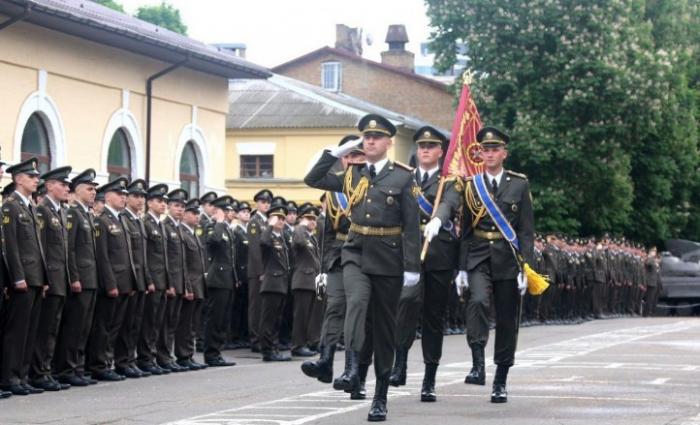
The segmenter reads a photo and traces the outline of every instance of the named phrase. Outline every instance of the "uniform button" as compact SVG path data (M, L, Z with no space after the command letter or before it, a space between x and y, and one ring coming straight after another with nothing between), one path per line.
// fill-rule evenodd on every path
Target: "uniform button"
M492 225L491 230L495 230L497 229L493 226Z
M372 188L374 187L374 186L373 184L368 187Z
M372 199L367 199L367 203L371 203L372 201Z
M370 214L366 214L366 218L370 218L372 216Z
M495 242L493 241L489 241L490 244L493 244Z

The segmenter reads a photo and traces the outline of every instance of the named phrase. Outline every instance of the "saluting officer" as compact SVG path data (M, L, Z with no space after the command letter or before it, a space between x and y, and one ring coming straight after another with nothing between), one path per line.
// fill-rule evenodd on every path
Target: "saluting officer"
M244 201L239 203L238 210L238 221L233 228L236 242L236 255L235 264L239 285L236 287L234 295L234 302L232 310L232 335L237 339L235 343L238 348L249 348L248 301L249 297L248 290L248 249L249 241L247 229L251 214L251 205Z
M508 223L517 239L519 253L527 264L534 264L534 219L529 184L526 176L502 168L508 154L507 147L509 136L495 128L485 127L478 132L476 137L481 146L484 174L475 178L483 183L476 182L474 177L468 178L464 186L457 184L447 191L436 216L426 229L426 237L430 238L436 234L435 229L445 224L460 207L464 210L464 224L459 259L458 286L471 289L467 310L467 337L470 348L482 358L489 334L490 298L493 293L496 316L496 336L494 361L497 366L491 399L495 403L507 402L506 381L508 372L514 361L519 321L520 299L526 288L526 282L513 249L503 234ZM491 217L494 210L506 224L496 225L499 216ZM483 375L483 363L481 363L479 373Z
M40 240L40 225L36 209L31 200L31 195L37 188L40 174L37 168L38 161L35 157L8 168L15 186L14 192L5 198L2 206L3 218L4 251L8 269L7 300L4 310L2 344L2 363L0 389L10 392L15 395L24 395L40 393L44 390L28 385L28 373L32 356L43 296L48 287L48 280L44 255Z
M85 351L93 320L98 282L96 258L95 219L89 208L94 202L97 184L94 180L96 175L94 169L87 169L73 178L70 185L74 202L68 209L66 214L68 241L68 268L70 276L70 292L66 297L59 341L56 351L54 366L59 382L75 386L85 386L97 383L97 381L84 375L86 358Z
M408 353L415 338L418 320L422 318L422 337L421 342L425 371L421 394L421 401L431 402L436 400L435 387L436 371L442 354L443 336L443 325L454 271L457 267L459 244L452 220L448 221L437 229L437 238L432 241L422 266L422 279L417 286L403 288L399 308L399 326L395 367L390 380L393 386L405 385ZM431 218L440 183L440 160L447 148L448 140L441 132L429 125L417 130L413 138L417 146L416 156L418 167L415 172L416 192L421 215L421 225L425 226ZM444 186L449 188L454 182L448 181Z
M361 119L358 126L363 135L362 143L368 162L360 166L351 166L345 173L328 173L337 159L359 145L360 141L354 141L325 152L306 177L304 182L311 187L345 193L348 199L352 223L342 252L343 275L347 299L347 315L345 321L345 337L350 349L359 352L363 347L368 309L372 307L372 334L375 359L376 388L373 402L368 415L368 421L381 421L386 419L386 401L396 338L396 314L402 286L415 286L420 279L420 238L418 205L413 190L415 183L412 168L386 158L396 131L394 125L384 117L372 113ZM359 388L358 365L352 364L350 386L344 389L353 391Z
M54 169L42 175L47 191L40 205L37 206L37 214L41 229L41 241L46 261L49 288L42 303L33 359L30 374L31 385L48 391L57 391L70 388L70 384L63 384L56 382L52 376L52 365L67 289L70 282L67 263L68 258L67 237L67 227L62 203L68 201L71 166Z
M251 345L252 352L260 352L260 347L259 343L260 333L261 310L260 285L261 278L264 272L260 247L260 236L267 226L267 215L273 196L272 192L266 188L258 192L253 196L256 203L256 209L248 225L248 236L249 242L248 249L249 253L248 258L248 293L249 297L248 308L248 320Z

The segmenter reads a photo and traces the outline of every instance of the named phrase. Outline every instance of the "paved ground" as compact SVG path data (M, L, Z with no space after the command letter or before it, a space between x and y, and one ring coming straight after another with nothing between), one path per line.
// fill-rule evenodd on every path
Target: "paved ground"
M503 406L489 403L489 388L463 384L463 378L469 367L464 336L446 337L444 361L438 373L438 403L420 403L419 396L422 368L419 344L414 345L410 358L408 386L390 390L389 421L395 424L506 424L530 425L569 424L575 425L634 424L700 425L700 318L640 318L597 321L579 325L535 327L521 329L519 351L509 379L509 402ZM173 423L179 425L216 424L356 424L365 422L369 401L351 401L346 396L302 375L299 369L300 361L277 364L262 364L257 356L240 350L227 353L240 362L237 366L115 383L54 393L0 400L0 423L135 424ZM336 361L336 369L342 368L342 354ZM493 367L488 368L488 381L493 377Z

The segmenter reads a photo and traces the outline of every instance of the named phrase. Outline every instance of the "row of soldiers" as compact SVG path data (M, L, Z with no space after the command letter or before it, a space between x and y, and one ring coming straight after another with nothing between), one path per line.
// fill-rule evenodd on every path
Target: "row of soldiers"
M259 208L252 217L250 204L210 192L200 198L189 199L185 189L169 190L166 184L149 185L143 180L118 177L99 187L94 169L88 169L71 178L72 167L65 166L40 174L35 157L8 168L13 181L3 189L1 285L4 296L0 298L0 398L64 390L71 387L200 369L212 366L236 365L222 356L229 329L236 290L250 283L248 294L251 305L248 322L266 361L289 360L277 351L281 314L290 286L294 294L294 354L308 356L316 354L307 347L317 343L319 330L314 331L320 304L316 298L314 278L318 274L320 259L314 232L319 209L309 203L299 207L299 224L293 231L286 221L290 205L264 189L254 197ZM205 364L194 360L195 340L201 339ZM38 191L40 177L44 190Z

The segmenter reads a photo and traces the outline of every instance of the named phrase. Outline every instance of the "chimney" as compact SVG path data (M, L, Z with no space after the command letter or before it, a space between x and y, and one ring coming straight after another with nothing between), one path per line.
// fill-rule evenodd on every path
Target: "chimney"
M234 55L238 57L245 58L246 56L246 52L247 48L246 44L242 43L216 43L212 45L216 47L221 51L229 53Z
M353 54L360 56L362 55L362 30L358 28L351 28L343 24L336 24L336 37L335 48L344 50Z
M386 41L389 46L389 50L381 52L382 63L388 65L394 66L414 73L414 54L405 49L405 45L409 41L405 26L402 24L400 25L390 25L387 32Z

